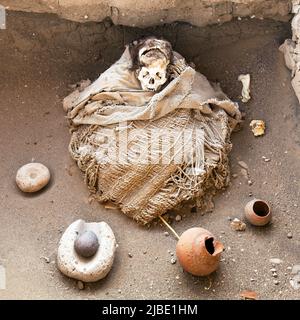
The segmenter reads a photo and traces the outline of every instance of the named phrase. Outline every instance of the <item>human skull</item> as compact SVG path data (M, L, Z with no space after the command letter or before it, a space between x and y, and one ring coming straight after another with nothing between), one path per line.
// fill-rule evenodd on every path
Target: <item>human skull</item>
M141 84L143 90L150 91L158 91L167 80L167 69L169 62L165 55L161 51L157 49L153 49L145 52L144 53L142 49L140 52L139 58L141 65L140 69L138 71L138 78Z

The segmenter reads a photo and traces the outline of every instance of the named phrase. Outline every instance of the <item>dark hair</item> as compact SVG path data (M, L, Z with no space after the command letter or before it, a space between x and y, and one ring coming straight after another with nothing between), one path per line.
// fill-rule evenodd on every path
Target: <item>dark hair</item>
M165 39L152 36L147 36L131 42L128 47L129 47L129 52L131 57L132 63L131 70L136 70L140 68L141 64L139 60L139 52L141 48L145 45L146 41L156 40L160 40L164 42L164 50L162 51L170 62L170 64L173 60L173 52L172 47L169 41L165 40Z

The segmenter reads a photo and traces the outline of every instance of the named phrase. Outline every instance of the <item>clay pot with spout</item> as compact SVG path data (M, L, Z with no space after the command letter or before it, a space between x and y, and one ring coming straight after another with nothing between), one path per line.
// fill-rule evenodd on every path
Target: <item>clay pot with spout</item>
M269 206L265 201L258 199L253 199L246 204L245 209L245 217L252 225L259 226L263 226L269 223L272 217L272 214Z
M221 253L224 249L223 244L216 240L212 234L207 230L203 228L196 227L187 230L181 235L178 241L176 248L176 254L179 262L184 270L196 276L205 276L215 271L218 267Z

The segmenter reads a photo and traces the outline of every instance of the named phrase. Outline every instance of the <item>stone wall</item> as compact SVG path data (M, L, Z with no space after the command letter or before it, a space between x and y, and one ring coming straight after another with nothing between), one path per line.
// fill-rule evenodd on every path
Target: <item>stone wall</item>
M258 18L271 18L279 20L288 20L291 9L291 0L234 0L230 1L222 0L25 0L0 0L1 4L11 10L15 10L33 12L49 12L57 14L62 17L68 19L81 22L90 21L100 21L109 16L115 24L119 24L131 26L144 27L165 23L170 23L176 21L183 21L198 26L228 21L235 17L255 16Z

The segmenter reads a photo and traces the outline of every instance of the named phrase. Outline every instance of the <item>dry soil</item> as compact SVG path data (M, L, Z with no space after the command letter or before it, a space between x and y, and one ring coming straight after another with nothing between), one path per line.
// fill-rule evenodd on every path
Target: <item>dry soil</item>
M196 299L238 299L242 290L256 290L260 299L299 298L299 293L290 286L291 271L287 268L300 263L299 202L300 154L300 108L290 85L290 74L277 47L291 34L289 24L265 20L247 19L198 29L187 24L175 23L145 30L112 25L110 21L83 24L62 20L53 15L9 12L7 30L0 30L0 238L0 263L6 268L7 288L0 291L0 298L33 299L107 299L111 298ZM248 104L240 103L240 108L246 115L243 129L233 134L233 150L231 154L231 172L238 175L227 189L216 196L214 212L204 215L200 212L192 213L187 209L182 210L183 220L172 224L179 234L193 226L201 226L210 230L226 247L219 270L209 277L197 278L183 272L178 263L170 264L177 240L171 236L165 236L165 228L159 224L150 228L141 227L116 210L110 210L95 202L89 203L89 195L80 172L68 154L69 133L61 101L72 89L68 86L86 78L95 79L120 56L126 43L144 34L163 35L172 42L173 46L211 80L220 82L225 92L234 100L240 101L241 83L236 80L241 73L250 73L252 78L251 89L252 98ZM78 218L94 221L107 221L114 231L119 245L113 268L107 278L95 284L86 284L84 290L79 290L76 281L65 277L57 270L55 262L58 242L65 228ZM18 168L33 159L48 166L52 174L51 184L39 194L27 195L19 191L15 184L15 175ZM242 218L244 205L254 196L269 201L274 215L272 223L263 229L248 225L244 232L231 231L229 218ZM266 134L258 139L253 136L248 124L253 119L264 119L267 126ZM239 159L247 163L253 184L249 186L238 164ZM274 279L271 270L270 258L279 258L283 262L276 266L278 277ZM263 156L272 160L265 163ZM292 234L291 240L286 236Z

